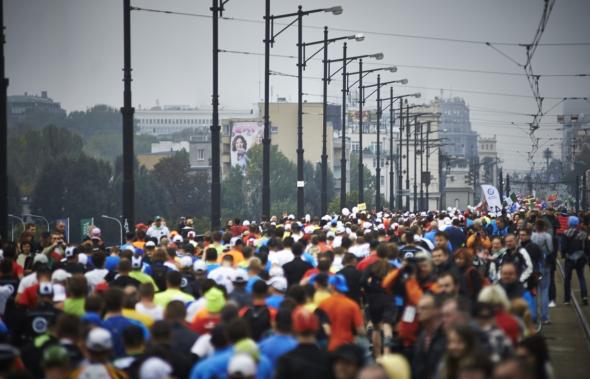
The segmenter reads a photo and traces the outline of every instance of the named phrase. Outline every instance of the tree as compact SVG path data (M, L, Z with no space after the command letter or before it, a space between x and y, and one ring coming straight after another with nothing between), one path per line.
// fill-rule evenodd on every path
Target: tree
M112 191L110 190L111 168L108 163L91 158L83 154L77 157L64 156L57 159L51 159L45 162L32 193L31 212L43 215L50 220L66 217L70 217L72 236L80 236L78 219L98 216L112 211Z
M170 157L164 158L155 165L152 174L154 178L162 187L162 195L167 205L165 211L169 219L175 219L181 216L208 216L210 212L210 187L208 184L208 173L205 171L192 171L190 167L189 154L183 150Z
M245 218L250 218L247 207L244 206L246 201L245 191L246 189L245 185L246 179L244 173L240 167L231 167L230 170L224 179L221 186L222 192L222 219L229 219L237 217L242 219Z
M21 197L19 189L12 175L9 175L7 184L8 190L8 212L11 214L21 214L22 210Z
M358 169L359 159L359 155L353 152L350 156L350 187L351 191L347 196L347 206L350 208L357 205L359 196L358 191L358 183L359 173ZM368 209L372 209L375 198L375 177L371 174L370 170L363 166L363 169L364 199Z

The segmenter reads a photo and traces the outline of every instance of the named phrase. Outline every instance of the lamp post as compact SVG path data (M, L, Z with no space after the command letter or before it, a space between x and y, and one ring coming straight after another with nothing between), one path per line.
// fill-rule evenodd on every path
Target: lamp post
M121 110L123 122L123 216L132 226L134 223L135 199L134 170L134 134L133 125L134 109L132 106L132 100L131 83L132 79L131 72L131 7L130 0L123 0L123 8L124 56L124 104Z
M101 217L105 219L108 219L114 221L118 224L119 228L120 236L120 242L122 245L123 241L123 226L120 220L117 218L106 215L102 215Z
M364 40L364 35L358 34L328 39L328 27L324 26L324 36L323 40L305 43L303 45L304 49L310 46L321 44L322 47L304 60L304 67L314 56L323 51L323 75L322 79L323 83L323 97L322 142L322 146L321 167L322 171L321 194L321 213L322 215L327 213L327 187L328 165L327 142L327 99L328 95L327 91L327 87L330 80L329 70L328 49L328 44L342 40L355 40L360 42Z
M37 218L39 218L43 220L46 225L47 229L47 232L51 231L50 230L50 224L48 220L44 216L31 214L23 214L24 217Z
M12 218L16 219L21 223L23 230L23 231L27 228L23 219L17 216L11 214L7 214L7 221L8 219L8 218ZM14 241L14 224L13 224L11 236L11 240ZM1 0L0 2L1 4Z
M407 79L396 80L384 82L381 82L380 73L377 77L377 83L360 87L362 88L361 93L363 93L363 97L361 97L361 101L363 102L375 93L377 94L377 153L376 182L376 196L375 205L378 212L381 208L381 198L380 193L381 185L380 181L381 177L380 174L381 170L380 151L380 132L381 110L381 102L382 100L380 94L381 87L387 85L396 83L407 84ZM364 94L364 89L375 87L375 90L365 97ZM390 72L395 72L397 68L390 68ZM359 179L363 174L359 173Z
M9 82L5 75L5 69L4 50L5 40L3 14L3 0L0 0L0 80L2 81L0 85L0 152L2 152L2 157L0 157L0 240L6 239L8 232L8 183L7 160L7 89Z
M304 45L303 40L303 17L314 13L327 12L337 15L342 13L342 7L338 6L305 11L299 6L297 12L278 15L270 15L270 1L266 0L266 14L265 18L266 26L265 31L266 35L265 42L265 121L265 142L262 147L268 149L267 155L263 153L263 181L268 181L263 184L263 190L267 190L267 194L263 193L263 212L270 213L270 177L269 173L270 155L269 153L270 145L269 119L268 111L269 97L268 89L270 72L269 63L269 43L271 47L275 38L295 23L297 23L298 33L298 61L297 65L298 71L298 101L297 126L297 217L302 219L304 212L304 160L303 137L303 93L302 84L304 63L303 52ZM273 32L274 26L274 20L284 18L295 18L276 34Z
M350 88L358 83L359 93L359 163L358 161L359 168L358 189L359 203L364 202L364 178L363 174L364 170L363 153L363 136L364 132L363 127L363 106L365 102L364 93L363 79L366 76L371 73L379 71L388 71L393 73L397 71L397 67L395 66L367 70L363 70L363 60L359 59L359 72L348 73L349 76L358 75L358 80L349 87Z
M340 209L344 208L346 205L346 131L346 95L352 86L348 86L348 74L346 70L347 65L356 60L367 58L374 58L380 61L384 57L383 53L380 53L347 57L347 46L346 41L343 45L343 55L341 59L337 59L329 60L328 63L333 63L337 62L342 64L341 68L340 68L330 75L330 78L342 70L342 115L341 138L342 143L341 160L341 170L340 205ZM358 81L352 84L353 87Z

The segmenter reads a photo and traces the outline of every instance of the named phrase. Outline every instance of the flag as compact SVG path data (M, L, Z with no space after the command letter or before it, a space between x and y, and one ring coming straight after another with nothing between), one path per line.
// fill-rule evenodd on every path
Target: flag
M85 218L87 219L82 219L80 220L81 226L81 239L83 240L90 235L91 229L94 223L93 218Z

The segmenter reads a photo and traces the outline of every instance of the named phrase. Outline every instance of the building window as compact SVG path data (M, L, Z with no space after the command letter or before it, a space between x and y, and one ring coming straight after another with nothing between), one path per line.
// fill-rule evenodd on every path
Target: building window
M197 160L202 161L206 160L205 159L204 149L198 149L197 152Z

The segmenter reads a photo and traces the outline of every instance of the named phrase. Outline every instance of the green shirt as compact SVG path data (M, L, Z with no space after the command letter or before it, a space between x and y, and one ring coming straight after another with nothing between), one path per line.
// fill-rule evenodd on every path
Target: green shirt
M154 289L155 292L159 291L159 289L153 278L151 276L140 271L130 271L129 276L137 280L141 283L150 283L153 285Z
M75 315L79 317L82 317L85 313L85 299L83 298L66 298L64 302L64 312L68 314Z
M167 304L171 301L176 300L180 300L186 303L187 302L194 301L194 297L178 289L167 289L167 290L156 294L154 299L154 303L162 307L162 308L166 308Z

